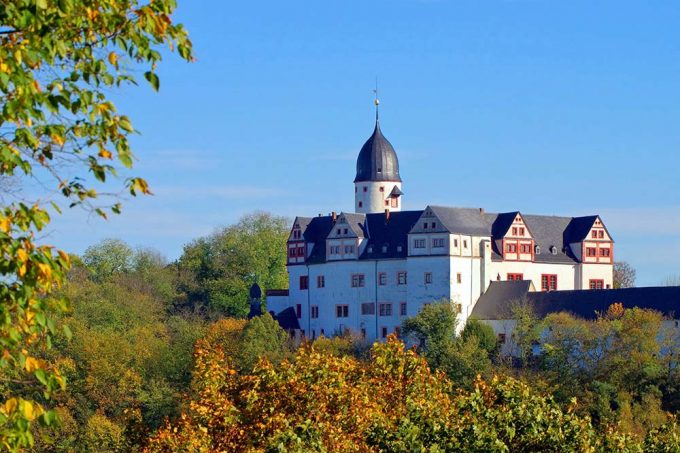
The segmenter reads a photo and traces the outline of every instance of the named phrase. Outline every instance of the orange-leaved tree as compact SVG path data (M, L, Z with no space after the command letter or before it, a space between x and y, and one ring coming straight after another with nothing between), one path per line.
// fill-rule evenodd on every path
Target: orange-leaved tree
M50 395L66 384L61 374L41 357L41 351L50 346L55 324L49 314L51 310L67 310L66 301L50 301L45 295L61 284L69 264L68 255L36 240L36 233L44 229L50 221L49 209L59 212L62 199L69 206L85 206L103 216L121 209L118 197L103 202L94 186L117 174L116 167L131 167L134 159L127 138L134 130L130 119L117 111L110 97L113 88L135 83L135 70L143 68L145 78L156 90L160 86L155 66L161 59L161 46L169 46L186 59L192 59L191 44L183 25L173 23L171 16L176 7L175 0L15 0L1 2L0 8L0 185L34 178L59 197L47 203L36 194L30 196L15 190L15 199L2 194L0 210L0 380L0 446L13 451L31 444L30 424L37 419L46 424L54 423L55 413L45 408ZM150 192L144 179L133 176L121 182L132 195Z

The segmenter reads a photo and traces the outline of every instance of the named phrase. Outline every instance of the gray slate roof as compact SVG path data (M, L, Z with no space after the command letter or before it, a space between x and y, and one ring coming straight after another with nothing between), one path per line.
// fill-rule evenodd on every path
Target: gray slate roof
M534 310L537 316L542 318L551 313L568 312L585 319L594 319L598 312L603 313L612 303L620 303L626 308L641 308L657 310L666 316L676 319L680 319L680 286L668 287L648 287L596 290L575 290L542 292L530 291L526 281L494 281L477 302L472 312L472 316L478 319L493 320L512 319L512 306L515 301L524 299Z
M362 147L357 159L356 168L356 176L354 182L373 181L397 181L401 182L399 171L399 162L395 151L392 145L383 135L378 121L376 121L374 132Z
M366 214L340 213L347 219L349 226L358 237L365 237L369 240L368 246L359 259L387 259L407 256L407 241L409 232L441 232L491 238L493 246L492 260L502 260L502 254L498 248L500 239L507 231L517 212L501 213L487 213L478 208L464 208L437 206L426 207L439 220L435 229L423 230L417 222L427 210L392 212L388 222L383 213ZM521 215L540 252L535 255L535 262L571 264L579 262L572 253L569 244L582 241L598 216L576 217L566 217L535 215ZM314 244L311 254L307 261L311 264L325 262L326 258L325 241L334 226L330 215L313 218L297 217L301 226L306 223L303 235L305 240ZM382 252L383 244L387 246L387 252ZM557 254L550 253L553 246ZM397 251L400 244L402 251ZM368 247L373 251L368 254Z

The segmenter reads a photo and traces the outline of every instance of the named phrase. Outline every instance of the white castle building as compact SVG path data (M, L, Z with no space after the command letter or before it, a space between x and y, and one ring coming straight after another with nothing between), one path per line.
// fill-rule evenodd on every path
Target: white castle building
M307 337L329 336L349 330L359 333L369 340L385 338L389 333L398 332L403 318L416 315L423 305L442 299L454 301L463 324L492 283L521 281L530 291L596 290L612 288L613 280L614 242L602 219L597 215L574 217L531 215L517 211L490 213L478 208L427 206L420 210L404 210L404 196L397 155L392 145L383 135L376 116L375 130L358 154L354 184L356 212L314 217L296 217L288 241L288 258L289 290L267 290L267 309L276 313L294 311L298 326Z

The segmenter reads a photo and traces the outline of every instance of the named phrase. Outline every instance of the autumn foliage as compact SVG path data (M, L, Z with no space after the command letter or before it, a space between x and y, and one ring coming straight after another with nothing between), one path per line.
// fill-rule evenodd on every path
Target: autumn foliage
M621 447L640 452L648 445L647 451L675 451L680 447L673 426L649 434L646 444L638 444L630 437L616 432L596 433L588 418L577 415L568 407L565 411L549 397L539 395L522 382L509 378L476 381L472 391L462 392L440 372L432 372L423 359L392 336L387 343L373 345L370 360L361 361L351 357L318 352L311 346L300 349L294 358L275 366L263 359L250 374L240 374L233 368L232 361L222 348L204 340L198 341L195 351L196 366L192 388L192 399L179 419L160 430L149 442L146 452L205 451L540 451L605 451Z

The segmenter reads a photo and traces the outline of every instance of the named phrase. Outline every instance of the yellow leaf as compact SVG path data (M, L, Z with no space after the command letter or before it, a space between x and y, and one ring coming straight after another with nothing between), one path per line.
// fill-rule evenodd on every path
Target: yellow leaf
M37 263L38 271L39 269L40 278L46 279L50 279L52 271L51 267L47 264L41 263Z
M18 402L16 398L10 398L5 402L4 406L4 410L5 414L10 414L15 411L18 405Z
M57 134L52 134L51 136L52 140L60 146L63 146L65 142L64 138L61 136Z
M118 57L116 53L112 51L113 52L110 52L108 56L108 60L111 65L117 66Z
M25 401L25 399L22 403L22 407L21 408L23 416L28 420L33 420L34 416L34 411L33 404L29 401Z
M98 155L103 158L110 159L112 158L112 154L111 152L107 150L102 148L99 152Z
M58 250L58 253L62 260L66 262L68 264L70 264L70 258L67 253L61 250Z
M18 48L14 53L14 57L17 63L20 64L22 63L22 55L20 50Z
M7 73L9 68L7 64L3 62L1 62L0 65L0 72Z
M28 254L26 250L22 248L19 248L16 253L16 257L19 262L24 263L28 260Z
M10 233L11 223L9 218L3 216L0 220L0 231L4 232L5 233Z
M33 357L27 357L25 363L25 367L26 371L30 373L36 370L37 369L41 368L41 365L39 360Z

